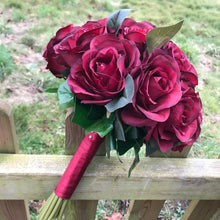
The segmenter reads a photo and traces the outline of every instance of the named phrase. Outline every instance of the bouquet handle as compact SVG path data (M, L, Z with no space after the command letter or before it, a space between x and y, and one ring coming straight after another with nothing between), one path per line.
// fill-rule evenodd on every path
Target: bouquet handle
M48 199L41 209L39 219L42 220L46 220L44 219L50 220L57 217L61 219L66 206L68 201L71 197L74 191L81 179L85 171L104 139L99 136L97 132L91 132L83 138L76 152L70 162L59 182L55 190Z

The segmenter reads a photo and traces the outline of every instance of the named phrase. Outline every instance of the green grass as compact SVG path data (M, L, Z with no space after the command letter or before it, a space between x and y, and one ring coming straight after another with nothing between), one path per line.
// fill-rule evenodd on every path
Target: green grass
M170 25L184 19L184 24L181 31L172 39L186 54L197 70L199 78L199 85L197 88L203 103L203 122L201 126L202 130L200 137L191 150L191 156L202 158L217 158L220 153L220 89L219 85L220 81L220 76L219 72L220 64L219 60L220 54L220 5L219 1L209 0L191 0L187 1L183 0L175 1L157 0L153 1L139 0L121 0L119 5L118 1L102 0L91 0L87 1L73 0L53 0L49 1L37 0L20 1L10 0L1 0L0 5L3 13L0 19L0 35L1 39L0 52L0 79L2 82L0 90L0 97L13 103L14 94L13 89L15 84L20 84L27 87L28 85L42 88L57 87L60 81L56 79L48 72L41 71L47 63L42 60L36 59L34 55L38 54L42 55L44 49L51 37L55 34L58 29L71 23L75 25L83 25L88 19L97 20L106 17L119 8L131 8L135 10L128 16L138 21L147 20L158 26ZM58 109L58 102L55 94L42 94L42 99L40 94L30 93L30 96L38 96L37 101L25 104L19 101L15 104L13 104L16 129L18 136L20 152L30 154L60 154L64 153L64 128L65 112ZM118 210L114 204L118 205L118 201L113 201L108 203L100 201L97 211L97 219L101 219L106 215ZM171 211L170 215L179 218L182 214L182 209L177 205L176 211ZM126 155L131 157L135 154L130 150ZM141 148L141 155L144 155L144 148ZM33 214L32 219L38 218ZM13 63L16 59L17 66ZM8 90L9 86L13 91ZM163 215L167 215L166 211Z
M60 17L60 11L55 7L48 5L43 5L38 9L37 13L38 17L42 18L47 17Z
M14 62L11 54L7 48L2 44L0 46L0 81L2 81L6 76L7 75L11 74L12 72L12 71L16 70L16 66Z
M6 6L8 6L10 8L22 9L22 4L18 2L13 0L9 0L8 2L7 0Z
M24 21L26 18L25 14L20 10L18 9L14 9L13 12L12 16L12 20L15 22Z
M2 18L0 18L0 34L7 35L7 34L11 34L12 32L12 28L10 28L10 27L7 22L8 21L6 21Z
M19 104L14 109L14 117L16 129L17 133L19 137L19 143L20 149L22 153L33 154L40 154L44 153L49 154L64 154L64 122L65 116L63 112L59 112L59 114L57 114L59 110L58 110L56 105L50 106L47 104L41 105L43 104L36 103L29 105ZM46 112L45 109L49 109Z
M169 220L171 219L170 216L174 215L174 219L179 220L180 220L183 215L185 212L184 207L185 209L186 205L187 207L189 202L187 201L181 201L183 202L176 200L166 200L164 204L164 206L160 213L159 217L163 219L164 220Z
M213 1L209 1L205 0L201 1L194 0L186 1L182 0L178 1L170 1L162 0L152 1L138 0L140 1L132 0L128 1L126 0L122 0L121 8L132 8L136 10L130 16L140 21L144 20L148 20L156 25L164 25L173 24L180 20L184 19L184 25L179 34L174 38L177 43L184 39L185 43L188 43L193 50L195 42L200 46L205 47L208 42L211 42L218 46L220 42L219 32L220 26L220 16L219 12L220 8L220 4Z

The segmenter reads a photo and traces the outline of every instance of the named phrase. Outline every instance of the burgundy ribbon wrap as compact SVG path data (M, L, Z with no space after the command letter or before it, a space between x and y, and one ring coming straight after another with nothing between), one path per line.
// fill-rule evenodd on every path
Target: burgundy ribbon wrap
M74 191L81 179L85 171L92 159L96 153L101 143L103 142L104 138L102 138L95 132L91 132L83 138L76 152L70 162L59 182L55 190L55 194L59 197L63 199L70 199Z

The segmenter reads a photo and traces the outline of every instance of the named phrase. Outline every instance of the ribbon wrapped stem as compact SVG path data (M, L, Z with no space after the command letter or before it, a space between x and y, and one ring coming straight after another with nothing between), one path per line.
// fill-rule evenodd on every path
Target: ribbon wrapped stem
M68 201L71 197L74 191L81 179L86 169L99 148L104 139L99 136L97 132L91 132L84 137L79 146L76 152L70 162L59 182L55 190L48 199L45 203L40 210L39 220L50 220L54 218L62 219L62 216Z

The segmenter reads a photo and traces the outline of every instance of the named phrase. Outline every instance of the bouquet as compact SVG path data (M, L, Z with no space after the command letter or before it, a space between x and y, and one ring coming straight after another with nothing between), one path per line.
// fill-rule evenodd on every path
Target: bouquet
M139 150L145 144L147 156L158 150L164 152L169 150L176 151L181 151L186 147L193 144L197 139L200 133L200 126L202 119L202 105L198 93L194 91L198 81L197 72L184 53L171 39L181 28L183 20L172 26L158 27L146 21L138 22L126 17L131 10L124 9L116 12L107 18L96 21L89 21L80 27L72 24L58 30L56 34L49 42L44 52L43 56L47 62L47 68L57 77L63 80L58 89L54 88L46 90L49 92L57 92L61 109L74 107L74 113L72 121L85 129L86 135L77 150L54 192L42 208L39 219L51 219L57 216L61 219L65 206L75 189L88 165L98 149L99 145L104 141L106 146L109 150L115 149L120 156L126 153L130 148L134 148L135 156L128 175L139 161Z

